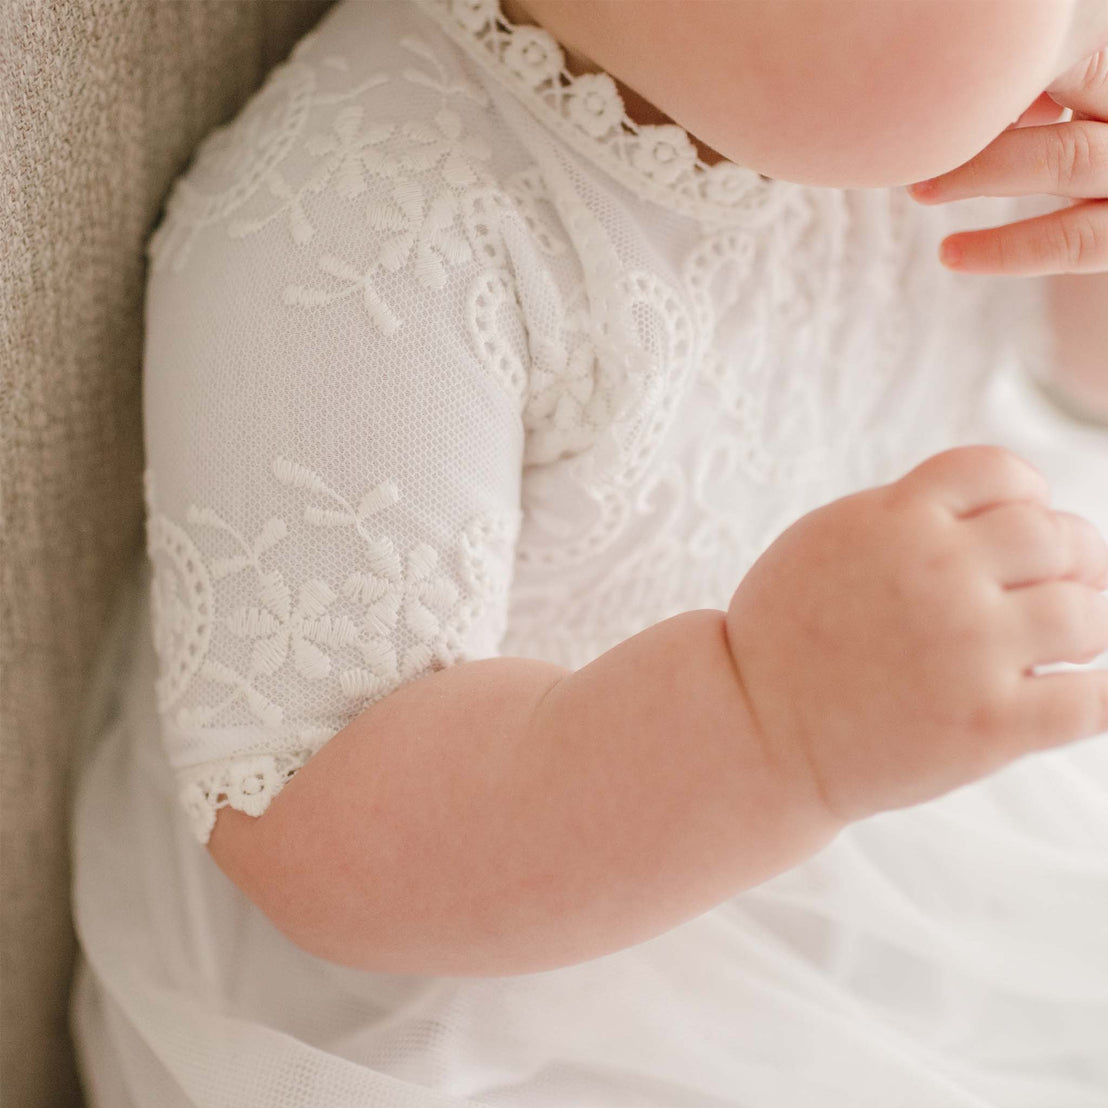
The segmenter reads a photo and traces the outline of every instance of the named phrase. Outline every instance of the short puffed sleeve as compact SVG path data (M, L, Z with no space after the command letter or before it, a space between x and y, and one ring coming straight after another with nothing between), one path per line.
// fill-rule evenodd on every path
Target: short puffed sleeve
M511 149L495 150L486 96L433 40L405 38L386 24L408 5L349 5L333 19L364 20L377 8L382 22L374 39L352 44L332 20L326 44L309 34L232 121L208 135L175 185L148 248L143 404L152 628L158 659L156 697L164 744L192 830L204 844L224 803L259 816L294 772L367 706L404 683L459 661L495 656L504 630L519 528L528 369L527 326L514 289L543 256L519 191L504 182L527 168Z

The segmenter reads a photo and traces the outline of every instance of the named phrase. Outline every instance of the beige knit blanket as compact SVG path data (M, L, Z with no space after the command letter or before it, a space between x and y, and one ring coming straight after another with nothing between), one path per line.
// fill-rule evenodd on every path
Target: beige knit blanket
M144 246L171 183L202 136L230 117L327 8L331 0L2 0L0 14L0 498L0 1056L3 1104L21 1108L65 1108L83 1103L68 1026L68 996L76 945L69 905L68 816L78 729L124 574L144 555L141 398L142 300L145 278Z

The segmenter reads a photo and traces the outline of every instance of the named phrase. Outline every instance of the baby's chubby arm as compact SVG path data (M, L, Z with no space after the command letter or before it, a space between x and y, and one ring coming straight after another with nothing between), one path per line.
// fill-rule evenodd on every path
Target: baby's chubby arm
M920 803L988 774L1024 754L1108 730L1108 672L1033 674L1036 664L1089 660L1108 647L1108 546L1086 519L1048 508L1046 483L1038 472L1002 447L976 446L945 450L890 484L843 497L800 518L770 545L741 581L726 612L700 608L663 621L626 640L575 672L534 659L498 658L459 664L401 687L364 711L297 772L259 820L222 808L208 846L217 863L294 943L324 959L375 972L505 976L575 964L652 938L821 850L848 823L883 810Z
M698 609L665 620L620 643L576 672L533 659L504 657L457 664L400 687L362 712L296 773L259 819L222 807L208 845L217 863L293 942L317 956L363 970L396 973L508 975L571 965L649 939L801 860L830 840L841 826L822 810L803 767L769 756L750 720L720 610Z

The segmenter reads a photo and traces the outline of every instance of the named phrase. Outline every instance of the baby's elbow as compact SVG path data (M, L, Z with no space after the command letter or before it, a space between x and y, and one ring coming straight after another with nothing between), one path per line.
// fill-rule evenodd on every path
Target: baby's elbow
M269 909L278 902L270 885L272 854L269 832L270 828L263 816L256 817L229 806L219 808L206 846L209 854L223 873L257 906L270 914Z
M283 934L299 945L305 945L300 937L289 933L295 928L291 925L303 915L296 910L298 893L286 867L281 866L280 848L274 837L275 822L269 810L256 817L226 805L219 809L206 846L209 854L221 871L270 921ZM312 936L306 933L309 944Z
M276 808L277 797L261 816L255 817L228 806L219 809L206 848L218 867L285 938L307 953L339 965L370 971L385 971L387 966L373 964L365 943L350 943L346 937L349 929L338 925L346 915L310 893L299 875L310 869L316 881L336 890L348 884L341 872L341 859L309 834L290 833L290 825L303 824L298 818L292 785L295 775L282 791L285 800Z

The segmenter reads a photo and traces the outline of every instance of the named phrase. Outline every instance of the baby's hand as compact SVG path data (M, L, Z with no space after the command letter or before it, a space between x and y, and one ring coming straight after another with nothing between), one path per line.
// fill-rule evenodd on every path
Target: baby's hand
M1088 520L1048 507L1048 484L1038 471L1003 447L982 445L954 448L930 457L897 481L841 498L804 515L781 534L752 566L733 595L726 617L727 636L765 747L798 772L808 774L833 817L848 822L885 810L923 802L989 774L1024 754L1108 731L1108 670L1097 669L1036 675L1033 667L1058 662L1089 662L1108 646L1108 545Z
M1012 196L1047 194L1072 198L1075 202L1061 210L1000 227L949 235L942 244L941 260L951 268L966 272L1030 276L1108 271L1108 50L1103 50L1079 63L1054 82L1017 122L966 163L931 180L910 186L909 195L923 203L939 203L979 196ZM1071 121L1053 123L1068 107L1075 110Z

